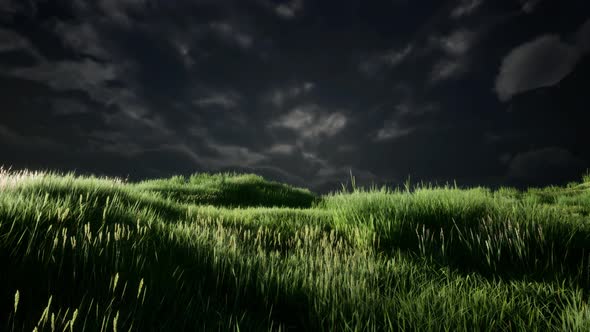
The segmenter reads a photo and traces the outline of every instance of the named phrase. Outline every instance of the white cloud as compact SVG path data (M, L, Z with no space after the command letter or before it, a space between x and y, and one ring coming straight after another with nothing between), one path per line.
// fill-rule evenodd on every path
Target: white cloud
M377 142L391 140L406 136L415 131L418 127L403 125L402 123L406 122L406 119L416 116L420 116L429 113L436 112L439 108L438 104L421 100L417 100L411 95L405 97L399 104L395 105L392 115L387 121L384 121L383 127L369 135Z
M456 78L467 71L469 62L468 54L477 40L477 33L464 29L458 29L447 35L433 37L429 38L429 44L433 47L439 49L445 53L445 56L435 62L430 74L430 83L435 83L444 80Z
M443 59L435 64L431 72L430 79L432 83L457 77L462 74L466 72L466 67L465 63L460 60L455 60Z
M319 166L326 168L331 168L331 167L330 163L326 160L318 156L316 153L312 152L302 151L302 155L306 161L307 160L310 164L320 165Z
M439 47L446 53L451 56L460 56L464 54L469 51L476 40L477 35L473 32L465 29L459 29L450 33L449 35L436 37L430 39L431 43Z
M145 9L147 4L148 0L99 0L98 5L102 12L109 17L114 21L124 25L129 25L132 23L129 17L127 12L130 10L140 10ZM83 8L84 6L79 5L78 8Z
M296 146L288 144L274 144L266 151L273 154L292 154L297 148Z
M196 62L193 58L194 54L193 53L193 49L188 41L182 40L177 38L173 43L179 55L183 60L184 66L188 69L189 69L194 66Z
M579 57L579 52L575 47L563 42L558 35L544 35L521 45L512 50L503 60L495 84L495 90L500 100L504 101L508 100L514 95L522 92L541 87L554 85L571 72Z
M522 11L523 11L528 14L532 13L535 9L538 4L539 4L540 0L520 0Z
M397 49L391 50L375 55L363 60L359 65L359 70L366 75L371 76L375 74L384 68L384 67L390 69L397 67L399 65L411 55L414 50L413 45L409 44L407 46L401 49Z
M284 127L295 129L302 129L311 125L312 125L315 119L315 115L312 112L298 108L282 118L279 123Z
M219 156L215 158L208 157L200 158L204 163L211 167L229 167L238 165L245 166L251 166L267 159L268 157L262 154L253 151L248 148L241 146L224 144L210 141L208 144L210 148L214 149L218 152Z
M56 90L62 91L75 90L93 91L104 82L117 78L115 67L109 64L100 63L87 59L79 62L71 61L61 61L53 63L46 61L34 67L18 68L13 69L10 73L11 75L35 81L43 82Z
M276 13L280 16L286 18L291 18L295 16L295 11L289 6L284 4L280 4L280 5L276 7Z
M316 124L307 130L304 131L307 135L312 137L317 136L323 134L330 136L334 135L341 131L347 124L347 120L346 116L340 113L336 112L337 113L332 113L326 116L319 117Z
M285 19L291 19L298 15L302 10L303 10L304 6L303 0L292 0L289 2L280 4L275 7L275 11L277 15Z
M410 55L413 50L413 46L411 45L407 45L406 47L401 50L397 51L391 51L384 54L380 56L380 57L384 64L388 65L390 67L394 67L400 64Z
M193 105L204 108L211 107L219 107L225 109L232 109L237 107L240 103L240 96L236 93L230 92L225 93L214 93L202 98L200 98L193 100Z
M171 130L166 127L161 120L155 116L150 116L150 110L145 101L138 97L134 91L128 88L120 87L116 88L107 86L108 81L117 79L124 76L127 64L116 65L98 62L88 59L80 61L67 61L49 62L45 60L34 67L20 68L12 68L7 75L43 83L57 91L83 91L96 103L106 106L116 106L121 112L113 114L108 113L102 114L106 125L116 125L123 123L135 126L141 124L165 134L170 134Z
M391 121L382 128L378 130L375 137L375 141L382 141L391 140L405 136L413 132L416 128L405 128L401 126L397 121Z
M77 52L103 59L108 57L108 52L101 46L102 42L98 33L94 26L86 22L79 25L68 24L60 21L56 24L55 31L62 39L65 46Z
M280 127L292 129L299 133L300 136L306 139L314 139L323 136L333 136L340 132L346 125L348 120L346 116L339 112L335 112L326 114L321 112L320 108L316 105L307 105L298 107L271 124L270 127Z
M315 83L311 82L306 82L286 88L280 89L275 89L265 96L264 99L272 104L277 107L282 107L285 102L310 93L315 87Z
M135 120L141 120L148 126L161 129L164 129L152 119L144 118L148 113L145 103L139 99L135 92L127 88L115 88L109 87L104 83L119 78L121 69L113 65L100 63L87 59L77 62L75 61L43 62L33 67L11 69L9 75L35 81L41 82L58 91L83 91L97 103L107 106L114 105L118 106L125 115ZM109 121L109 116L105 114L105 119Z
M451 14L451 18L456 19L466 16L467 16L473 13L483 4L483 0L462 0L460 4L452 10Z

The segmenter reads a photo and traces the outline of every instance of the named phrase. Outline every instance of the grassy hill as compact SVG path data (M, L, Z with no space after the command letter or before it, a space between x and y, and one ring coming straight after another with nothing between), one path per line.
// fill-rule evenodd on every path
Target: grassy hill
M188 178L178 177L133 183L113 179L54 174L0 171L0 330L15 331L143 331L156 330L269 331L321 330L478 331L590 331L590 179L563 187L533 188L528 190L418 186L404 189L357 189L319 197L307 190L267 181L256 175L224 174L196 174Z

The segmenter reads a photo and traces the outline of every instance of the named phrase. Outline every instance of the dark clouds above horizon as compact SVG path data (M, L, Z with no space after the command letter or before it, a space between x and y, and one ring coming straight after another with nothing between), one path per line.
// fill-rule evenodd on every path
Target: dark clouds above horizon
M398 184L408 177L428 181L453 181L466 185L542 185L577 180L590 165L587 128L590 119L588 98L590 41L590 4L586 1L515 0L389 1L153 0L0 0L0 97L2 112L0 120L0 164L17 168L54 169L140 178L225 170L252 171L274 179L321 190L336 189L353 173L360 182Z

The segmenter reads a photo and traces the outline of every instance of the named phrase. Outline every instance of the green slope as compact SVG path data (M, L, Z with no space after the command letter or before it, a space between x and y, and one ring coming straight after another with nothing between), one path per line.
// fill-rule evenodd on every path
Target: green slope
M207 174L130 183L118 180L67 175L0 172L0 329L11 331L58 331L237 330L326 330L481 331L516 330L539 331L590 330L590 310L587 303L590 286L590 188L587 181L566 187L536 188L521 192L507 187L494 192L486 188L416 187L412 191L364 189L318 197L307 190L267 181L257 175Z

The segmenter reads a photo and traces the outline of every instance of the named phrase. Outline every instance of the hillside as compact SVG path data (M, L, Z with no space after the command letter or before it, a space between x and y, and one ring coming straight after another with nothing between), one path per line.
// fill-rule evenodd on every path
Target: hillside
M10 331L118 331L136 330L289 331L391 330L410 331L531 331L590 331L590 310L587 299L590 294L590 174L582 182L562 187L532 188L528 190L418 186L403 188L362 189L319 196L305 189L295 188L250 174L199 174L133 183L116 179L54 174L0 171L0 329Z

